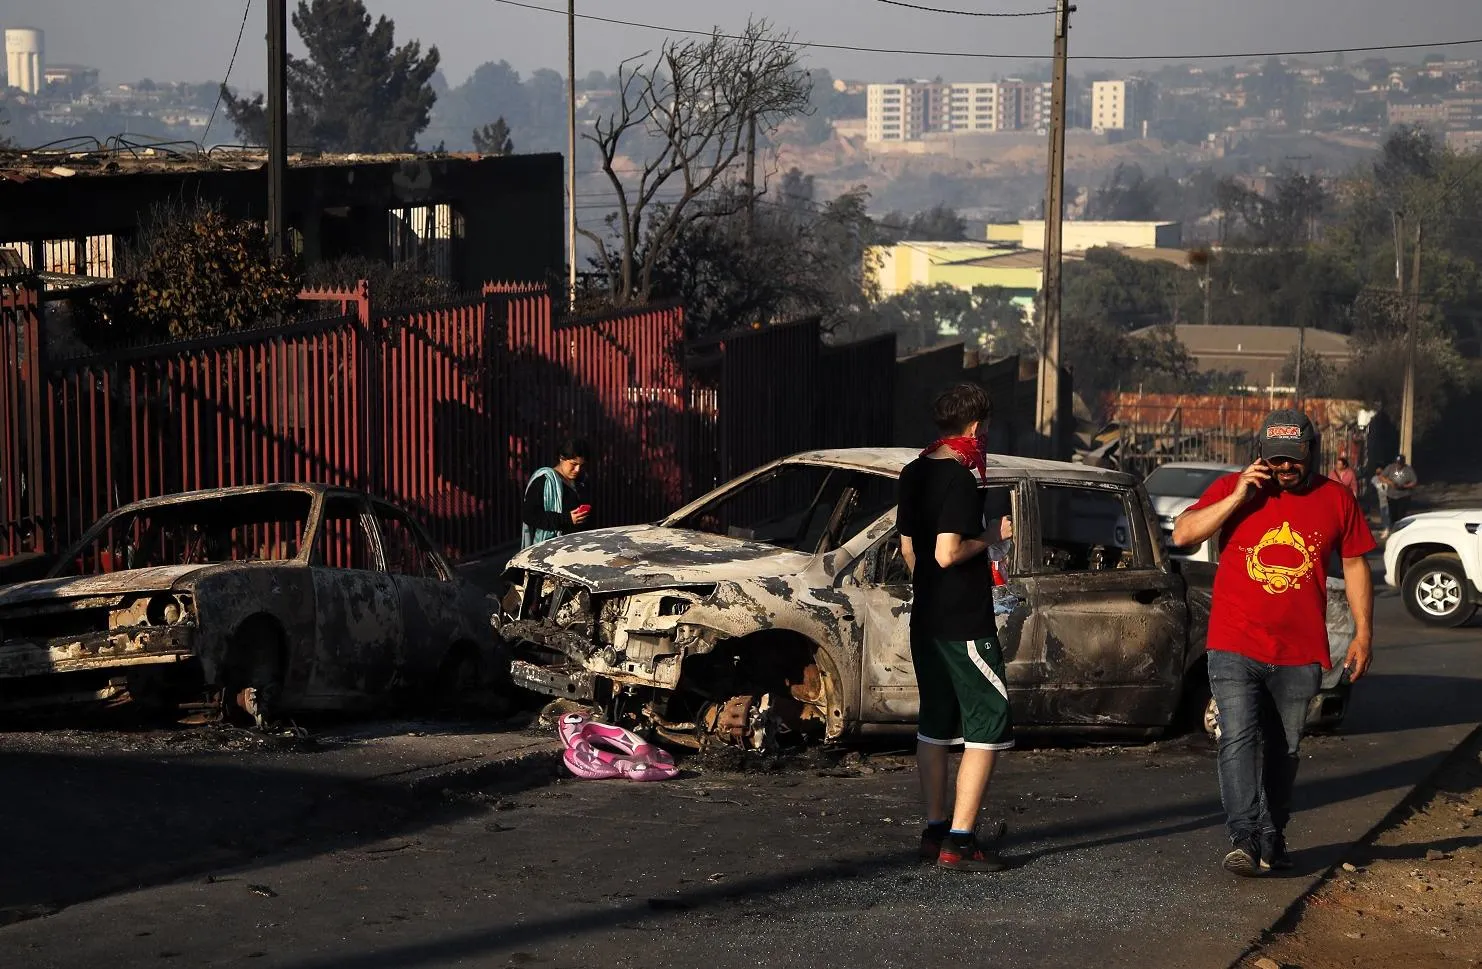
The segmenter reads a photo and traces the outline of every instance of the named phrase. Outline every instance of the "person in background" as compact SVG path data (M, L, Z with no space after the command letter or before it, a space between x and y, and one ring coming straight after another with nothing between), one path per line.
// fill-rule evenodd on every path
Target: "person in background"
M1340 456L1336 459L1334 472L1329 476L1346 488L1357 498L1359 494L1359 483L1357 475L1352 468L1347 456Z
M1413 467L1408 464L1404 454L1400 454L1381 473L1388 487L1388 504L1389 520L1383 525L1387 532L1394 524L1407 516L1414 489L1418 482L1418 477Z
M556 465L537 470L527 484L522 503L521 549L578 530L590 516L590 505L583 503L577 486L586 466L589 447L582 439L569 438L562 441L558 449Z
M1267 416L1259 435L1259 458L1240 473L1222 476L1175 522L1172 539L1177 546L1195 546L1219 534L1220 556L1214 582L1207 643L1208 676L1219 719L1218 781L1231 845L1222 866L1234 875L1251 876L1292 867L1284 838L1299 761L1299 747L1307 712L1331 658L1326 624L1328 563L1339 559L1355 630L1343 663L1351 681L1358 681L1371 665L1373 588L1367 555L1376 545L1354 496L1338 483L1314 473L1316 431L1301 411L1277 410Z

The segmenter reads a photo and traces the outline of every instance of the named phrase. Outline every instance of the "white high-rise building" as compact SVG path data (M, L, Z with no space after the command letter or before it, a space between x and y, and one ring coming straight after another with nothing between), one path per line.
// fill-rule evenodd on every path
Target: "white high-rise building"
M1152 87L1150 82L1140 79L1097 81L1092 84L1091 127L1097 132L1130 130L1140 134L1141 126L1152 117Z
M915 141L930 133L981 133L1010 130L1036 130L1049 126L1050 84L1009 79L1001 81L953 83L920 81L868 85L866 139L870 142Z
M7 84L28 94L35 95L40 93L44 85L44 32L38 29L28 28L7 28L5 34Z

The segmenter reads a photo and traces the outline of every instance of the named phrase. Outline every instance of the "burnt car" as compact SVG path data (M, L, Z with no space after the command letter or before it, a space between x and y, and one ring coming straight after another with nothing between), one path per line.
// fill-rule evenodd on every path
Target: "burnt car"
M659 523L567 535L526 549L511 560L501 633L512 649L511 677L518 686L649 728L659 737L687 745L721 742L763 748L793 739L832 741L865 734L911 730L918 715L919 697L909 650L910 584L895 525L896 478L917 453L907 449L850 449L806 453L773 462L702 497ZM1012 509L1014 539L998 551L1004 584L983 592L995 598L1015 723L1030 731L1155 736L1184 716L1195 724L1209 696L1204 661L1208 595L1207 576L1193 590L1166 551L1143 485L1129 474L1066 463L990 455L987 488L1005 491Z
M503 648L493 630L491 602L482 592L457 577L418 523L403 510L356 491L318 485L278 484L180 494L131 504L102 517L41 579L0 588L0 711L129 700L149 706L194 707L198 714L226 713L262 726L287 712L367 709L415 692L475 698L500 680Z

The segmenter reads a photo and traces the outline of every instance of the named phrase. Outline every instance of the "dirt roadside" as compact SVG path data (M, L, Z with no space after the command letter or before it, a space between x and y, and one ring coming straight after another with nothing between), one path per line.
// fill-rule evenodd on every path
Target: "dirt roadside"
M1373 837L1355 846L1342 864L1250 953L1236 964L1242 969L1346 969L1357 966L1404 966L1408 969L1458 969L1482 965L1482 733L1480 729L1459 747L1430 781L1418 789Z

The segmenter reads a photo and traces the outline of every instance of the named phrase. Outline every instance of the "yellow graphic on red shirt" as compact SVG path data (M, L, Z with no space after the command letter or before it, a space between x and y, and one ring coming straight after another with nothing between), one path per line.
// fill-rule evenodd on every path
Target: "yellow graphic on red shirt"
M1289 522L1283 522L1281 526L1267 531L1258 543L1247 551L1246 564L1249 577L1263 586L1268 593L1278 595L1292 589L1299 589L1304 578L1313 570L1316 547L1308 545L1303 536L1292 529Z

